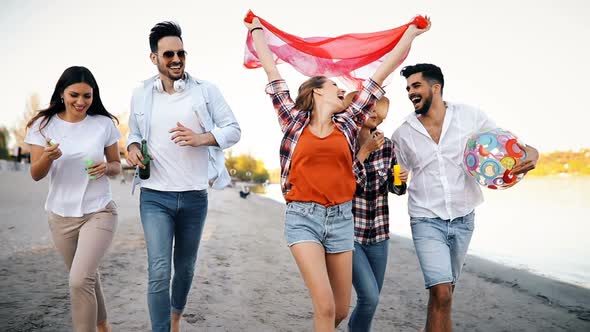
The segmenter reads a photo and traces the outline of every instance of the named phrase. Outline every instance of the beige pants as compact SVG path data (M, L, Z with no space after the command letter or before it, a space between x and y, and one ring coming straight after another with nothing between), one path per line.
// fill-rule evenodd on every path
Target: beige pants
M117 225L117 212L115 203L111 201L105 208L93 213L86 214L81 217L63 217L50 212L49 217L49 224L55 245L63 257L69 272L69 282L74 332L96 331L97 324L105 321L107 316L104 298L101 288L98 266L100 261L112 242Z

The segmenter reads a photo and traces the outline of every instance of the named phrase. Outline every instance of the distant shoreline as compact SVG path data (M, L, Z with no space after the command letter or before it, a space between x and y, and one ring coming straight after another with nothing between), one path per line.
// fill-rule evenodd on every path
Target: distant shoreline
M538 175L534 173L531 173L526 175L527 177L531 178L573 178L577 177L584 178L590 178L590 174L574 174L566 173L554 174L542 175Z
M492 261L486 258L472 254L468 254L464 268L465 272L473 273L484 280L492 283L506 286L546 300L550 304L555 304L576 312L583 308L590 309L590 288L536 273L530 271L525 269L513 267ZM391 234L392 239L403 247L413 251L414 250L412 240L396 234ZM590 319L590 312L587 319Z

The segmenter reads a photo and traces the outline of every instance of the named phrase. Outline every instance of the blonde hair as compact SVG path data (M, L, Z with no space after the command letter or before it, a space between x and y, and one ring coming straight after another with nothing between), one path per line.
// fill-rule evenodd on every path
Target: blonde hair
M298 110L311 112L315 105L313 97L313 90L317 88L321 88L328 79L324 76L315 76L310 78L300 85L298 91L298 95L295 102L295 106Z

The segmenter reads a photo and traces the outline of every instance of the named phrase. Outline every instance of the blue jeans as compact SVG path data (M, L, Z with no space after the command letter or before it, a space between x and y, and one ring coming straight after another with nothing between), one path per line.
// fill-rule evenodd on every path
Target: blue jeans
M170 332L170 311L181 314L186 304L193 277L198 248L207 213L208 201L207 190L179 192L165 192L142 188L140 199L140 212L148 254L148 304L153 332ZM171 267L173 243L174 275L172 282L172 291L170 296Z
M370 331L372 320L376 310L379 301L379 297L382 287L387 264L388 254L389 240L385 240L374 244L365 245L354 242L353 263L353 284L357 297L357 303L350 317L348 325L351 332L359 332Z
M410 220L414 245L425 281L425 288L430 288L438 284L447 283L456 284L459 278L472 235L474 228L474 211L464 216L456 218L452 220L445 220L438 218L411 217Z

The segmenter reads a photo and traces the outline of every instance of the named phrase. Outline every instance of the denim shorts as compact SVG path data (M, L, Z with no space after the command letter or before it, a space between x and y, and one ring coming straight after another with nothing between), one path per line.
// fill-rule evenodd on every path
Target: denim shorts
M413 241L424 278L425 286L427 289L438 284L447 283L455 284L459 278L472 235L474 228L474 219L475 213L472 212L464 216L456 218L452 220L445 220L438 218L410 217Z
M338 253L354 250L354 225L352 211L352 200L335 206L325 207L317 203L293 201L288 203L286 208L285 235L289 247L296 244L304 242L316 242L324 247L326 253Z

